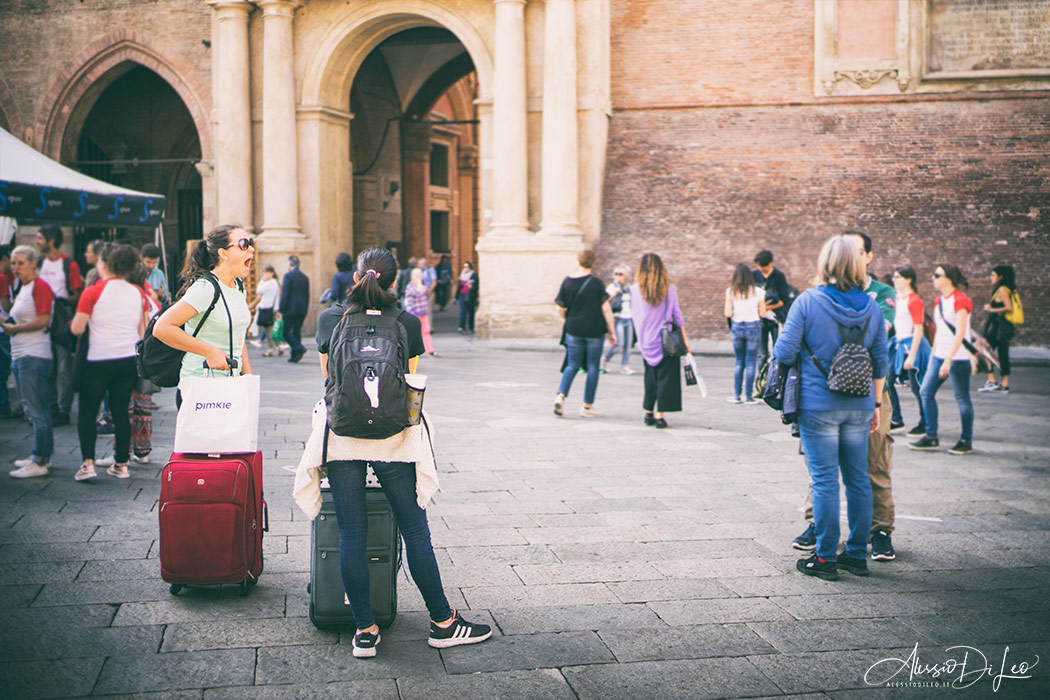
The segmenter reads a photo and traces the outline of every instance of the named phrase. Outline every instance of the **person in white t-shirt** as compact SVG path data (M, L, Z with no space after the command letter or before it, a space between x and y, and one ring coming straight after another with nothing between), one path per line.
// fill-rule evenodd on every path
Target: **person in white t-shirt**
M926 423L925 437L908 445L912 450L935 451L939 450L938 429L938 408L935 396L941 385L950 377L959 411L962 426L960 440L948 451L956 456L972 454L974 411L970 395L971 355L964 342L970 335L970 319L973 309L972 301L959 289L967 286L966 279L955 265L943 264L937 266L933 276L934 285L938 292L932 315L937 328L931 356L920 391Z
M37 250L29 246L18 246L11 253L11 270L21 284L2 329L11 339L12 373L25 415L32 423L34 437L32 451L28 458L14 461L16 469L9 474L16 478L47 476L53 450L53 422L49 404L54 391L52 375L53 362L50 338L46 331L51 318L54 296L50 286L38 277Z
M115 433L114 464L107 469L110 475L121 479L130 477L128 466L131 438L129 407L137 379L135 355L137 343L142 337L152 306L144 289L127 281L139 264L139 253L131 245L110 245L103 248L97 264L100 280L82 293L71 326L72 332L78 336L89 333L86 365L81 372L77 427L83 464L73 478L80 481L96 478L95 453L97 434L95 418L104 397L108 394Z
M255 307L256 315L256 324L259 329L259 339L251 343L256 347L261 347L262 340L267 342L267 350L263 353L263 357L271 357L277 354L283 354L280 344L274 341L270 332L274 324L276 311L280 296L281 289L276 277L275 267L268 264L263 269L263 278L257 286Z
M726 401L737 404L755 405L759 402L752 396L756 372L756 364L761 334L761 320L766 314L765 291L755 285L751 269L745 264L741 263L736 266L731 282L725 293L725 315L731 322L731 337L735 356L734 395Z

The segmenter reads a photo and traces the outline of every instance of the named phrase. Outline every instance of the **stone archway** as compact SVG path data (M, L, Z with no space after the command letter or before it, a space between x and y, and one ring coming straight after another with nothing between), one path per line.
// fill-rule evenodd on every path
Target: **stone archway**
M0 117L3 121L10 132L19 139L25 139L25 135L17 105L6 83L0 77Z
M111 71L126 63L140 64L156 73L172 87L182 100L191 115L200 139L203 160L210 161L213 157L211 128L208 108L198 96L209 94L192 76L196 73L191 64L176 53L137 32L122 29L103 36L85 47L59 72L44 97L35 122L34 144L41 152L56 160L61 160L64 135L74 109L86 97L98 96L106 81L116 76Z
M441 28L450 31L466 50L477 74L482 137L488 133L485 122L489 118L493 75L493 63L490 48L482 38L487 32L453 9L428 0L383 0L351 9L326 32L307 61L301 82L298 116L300 203L300 222L303 232L316 239L317 262L333 259L345 243L345 235L353 229L352 199L338 194L352 191L353 185L350 140L353 116L349 110L349 98L355 77L367 57L384 41L402 31L423 27ZM482 181L481 190L485 193L486 185Z

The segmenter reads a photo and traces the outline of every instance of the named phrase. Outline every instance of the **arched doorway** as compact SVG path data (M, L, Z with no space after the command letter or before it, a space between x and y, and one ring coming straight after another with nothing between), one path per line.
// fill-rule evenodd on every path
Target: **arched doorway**
M365 57L350 88L350 112L354 115L351 130L351 161L353 165L353 251L375 245L396 247L402 265L411 257L426 257L433 264L445 253L455 262L474 261L474 245L479 234L477 164L478 122L477 114L478 80L469 52L450 30L435 27L418 27L397 32L380 43Z

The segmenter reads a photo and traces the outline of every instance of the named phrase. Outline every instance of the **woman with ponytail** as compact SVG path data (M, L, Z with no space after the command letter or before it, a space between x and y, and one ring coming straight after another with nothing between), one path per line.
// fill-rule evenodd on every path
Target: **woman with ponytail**
M181 277L183 282L178 301L162 314L154 326L154 336L171 347L185 351L180 377L205 376L204 363L212 370L229 371L229 359L237 358L240 374L250 374L250 363L244 347L246 335L251 319L242 280L248 276L255 252L255 239L239 225L224 225L214 229L194 247L184 266ZM216 281L220 292L219 299L215 299ZM177 405L182 402L177 392Z
M315 407L313 428L297 470L293 492L298 504L309 517L316 517L321 505L320 478L327 475L333 496L339 533L341 578L356 624L352 655L359 658L375 657L380 638L370 600L370 588L366 550L368 538L368 517L365 500L366 466L371 465L391 506L405 544L409 571L425 602L430 620L429 646L440 648L481 642L492 636L490 626L470 623L448 605L433 549L425 507L438 486L429 426L422 422L384 439L364 439L344 437L328 431L327 410L323 400ZM318 321L317 342L323 376L328 380L327 358L336 326L345 314L394 317L404 328L408 341L408 369L414 373L420 355L425 351L420 319L399 309L393 290L398 276L397 263L389 249L374 246L360 254L345 305L336 303L323 312Z

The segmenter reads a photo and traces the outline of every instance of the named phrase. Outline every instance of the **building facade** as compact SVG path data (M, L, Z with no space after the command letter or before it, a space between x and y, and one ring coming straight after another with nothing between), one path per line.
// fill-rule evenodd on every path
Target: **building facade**
M1014 263L1029 308L1047 307L1050 291L1035 267L1050 251L1050 0L744 0L730 3L708 0L113 0L106 3L11 0L0 5L0 124L51 157L118 184L167 195L167 248L177 252L212 225L236 220L259 234L259 260L282 270L295 252L318 290L328 285L336 254L378 244L395 248L400 259L446 254L476 263L482 280L478 332L491 335L554 335L560 322L551 301L581 246L595 246L601 275L650 251L662 254L680 290L690 335L724 336L720 299L733 266L768 248L796 286L806 287L822 240L846 228L866 230L875 240L877 273L908 263L919 270L923 297L932 297L929 274L938 262L955 262L968 274L977 303L990 293L990 267ZM1030 345L1050 342L1050 320L1032 312L1017 341ZM75 232L75 249L93 233Z

